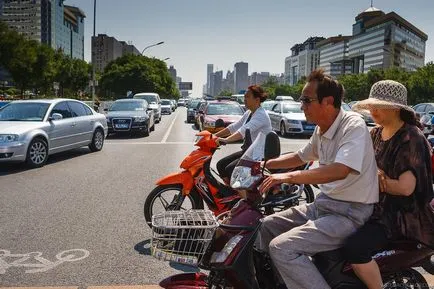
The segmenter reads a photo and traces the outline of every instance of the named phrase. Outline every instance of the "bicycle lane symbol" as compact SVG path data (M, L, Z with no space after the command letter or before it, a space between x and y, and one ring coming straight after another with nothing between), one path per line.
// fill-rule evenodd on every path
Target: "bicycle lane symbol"
M65 262L73 262L82 260L86 258L90 255L90 252L84 249L72 249L70 250L62 251L55 256L57 260L53 262L43 257L41 252L31 252L24 254L11 254L11 252L7 250L0 250L0 274L5 274L8 269L13 267L17 267L28 268L24 273L36 273L45 272Z

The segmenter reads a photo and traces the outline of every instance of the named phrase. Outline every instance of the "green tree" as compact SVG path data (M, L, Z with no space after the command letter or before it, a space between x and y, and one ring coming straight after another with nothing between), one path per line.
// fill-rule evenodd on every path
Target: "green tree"
M219 94L219 96L231 96L233 94L232 91L228 90L222 90Z
M169 73L165 62L158 59L145 57L140 55L136 55L128 54L109 63L101 76L100 85L102 89L109 92L104 94L114 94L115 97L123 97L127 91L132 91L133 93L144 92L155 92L164 98L175 98L179 97L179 93L174 82Z
M423 67L419 68L416 72L412 73L408 81L408 87L407 87L410 91L409 96L408 103L413 105L422 102L428 102L434 99L434 62L430 62Z

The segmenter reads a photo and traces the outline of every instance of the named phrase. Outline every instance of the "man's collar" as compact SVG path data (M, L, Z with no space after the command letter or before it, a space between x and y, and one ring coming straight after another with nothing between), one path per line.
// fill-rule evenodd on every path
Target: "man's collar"
M322 136L330 140L334 137L335 134L339 127L341 120L342 122L344 112L341 108L340 110L332 125L329 128Z

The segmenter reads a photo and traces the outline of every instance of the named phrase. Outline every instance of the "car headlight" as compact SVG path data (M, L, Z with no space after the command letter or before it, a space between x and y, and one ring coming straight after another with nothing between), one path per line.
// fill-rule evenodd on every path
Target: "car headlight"
M211 263L223 263L232 252L236 246L242 239L243 238L241 235L237 235L233 237L225 244L225 245L221 252L214 252L211 257L210 260Z
M300 123L299 120L296 120L286 119L287 122L291 124L299 124Z
M146 117L135 117L134 120L134 122L142 122L146 121Z
M5 143L17 141L19 137L19 135L13 134L0 134L0 143Z
M215 127L215 122L213 121L206 121L205 120L204 125L210 127Z

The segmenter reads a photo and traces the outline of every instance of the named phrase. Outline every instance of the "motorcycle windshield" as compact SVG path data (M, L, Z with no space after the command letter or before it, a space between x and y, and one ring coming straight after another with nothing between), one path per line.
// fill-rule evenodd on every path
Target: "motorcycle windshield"
M259 133L255 140L242 156L240 160L234 170L231 176L230 186L234 189L240 190L243 189L251 189L258 184L261 179L262 179L262 175L260 167L260 163L264 157L264 151L266 135Z

